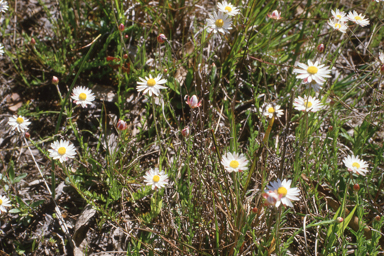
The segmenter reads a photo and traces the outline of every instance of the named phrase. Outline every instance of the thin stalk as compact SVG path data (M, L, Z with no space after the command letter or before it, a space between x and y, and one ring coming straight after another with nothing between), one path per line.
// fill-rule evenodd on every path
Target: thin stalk
M155 106L155 102L154 97L150 97L152 98L152 104L153 114L154 124L158 140L159 148L159 156L160 154L159 161L159 168L160 172L162 170L161 167L161 151L162 153L161 146L161 137L158 131L157 124L156 115Z

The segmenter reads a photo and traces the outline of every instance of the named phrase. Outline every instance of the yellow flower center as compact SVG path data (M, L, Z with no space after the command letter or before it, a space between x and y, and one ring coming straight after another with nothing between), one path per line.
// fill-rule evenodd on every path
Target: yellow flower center
M215 25L220 28L223 27L224 23L225 22L221 19L217 19L219 20L216 20Z
M287 194L287 189L284 187L280 187L279 189L278 187L277 193L281 195L286 196Z
M337 18L340 19L342 18L341 15L336 15Z
M79 98L81 100L86 100L87 96L85 93L80 93Z
M355 16L355 20L362 20L362 18L358 16Z
M0 198L0 204L1 206L3 202Z
M160 178L160 176L159 175L155 175L154 177L153 175L153 181L155 182L159 182Z
M156 85L156 83L155 79L152 79L152 78L148 80L147 83L148 86L152 87Z
M312 105L312 103L308 101L304 101L304 105L306 108L310 108Z
M236 160L232 160L229 165L231 166L229 167L236 168L239 166L239 162Z
M307 70L308 73L312 74L316 74L318 72L318 68L314 66L309 66Z
M337 23L335 24L335 28L341 29L339 28L341 28L341 24Z
M225 9L226 11L231 12L232 10L232 8L230 6L226 6Z
M268 110L269 113L274 113L275 111L276 110L272 107L268 108Z
M24 121L25 120L21 117L19 117L16 119L17 123L22 124Z
M355 161L352 165L353 167L360 168L360 164L356 162Z
M64 155L66 152L66 148L65 147L61 147L58 149L58 153L61 155Z

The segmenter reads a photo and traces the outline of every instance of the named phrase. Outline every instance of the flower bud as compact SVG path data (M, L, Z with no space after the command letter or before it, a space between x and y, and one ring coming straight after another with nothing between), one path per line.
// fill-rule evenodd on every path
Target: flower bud
M381 74L384 74L384 65L382 65L380 69Z
M127 123L124 121L120 119L119 118L118 124L117 122L116 128L120 131L126 130L127 128Z
M25 138L28 139L30 138L30 135L27 131L25 134Z
M128 54L124 54L123 57L125 59L129 58L128 57Z
M159 34L158 38L157 36L157 41L160 43L164 43L167 39L165 35L163 34Z
M124 36L126 40L127 39L130 37L127 35Z
M360 188L359 184L354 184L353 188L355 192L356 191L359 191L360 189Z
M381 220L381 216L377 215L378 216L375 216L374 220L376 221L380 221Z
M168 71L168 69L166 68L162 71L165 73L169 72Z
M52 82L55 86L56 85L59 83L59 79L55 76L53 76L52 78Z
M275 10L270 14L268 14L268 17L272 19L278 20L281 19L281 12L279 12L276 10Z
M33 45L37 44L36 43L35 39L33 38L31 38L30 44Z
M255 215L258 211L257 207L253 207L255 208L252 208L252 211Z
M187 104L192 108L196 108L201 106L202 105L202 101L201 99L199 103L198 99L196 95L194 95L190 98L191 97L187 96L186 104Z
M189 128L187 125L181 132L181 134L185 137L189 136L190 132Z
M328 128L328 132L329 130L330 132L333 130L333 126L329 126Z
M341 223L345 220L341 217L337 217L336 221L339 223Z
M119 31L123 32L125 28L124 24L121 23L118 27Z
M324 44L320 44L317 46L317 50L319 53L323 53L325 49L325 48Z

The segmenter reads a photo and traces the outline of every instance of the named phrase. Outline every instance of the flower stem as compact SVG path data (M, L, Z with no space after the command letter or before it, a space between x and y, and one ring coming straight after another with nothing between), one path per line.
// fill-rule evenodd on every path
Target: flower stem
M159 168L160 172L162 170L161 167L161 139L160 135L158 131L157 125L155 106L155 102L154 97L150 97L152 98L152 104L153 114L154 124L158 140L159 150Z

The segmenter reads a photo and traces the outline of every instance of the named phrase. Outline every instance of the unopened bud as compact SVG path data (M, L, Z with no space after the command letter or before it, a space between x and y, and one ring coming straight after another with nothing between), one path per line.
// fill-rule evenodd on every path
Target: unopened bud
M55 86L56 85L59 83L59 79L55 76L53 76L52 78L52 82Z
M123 32L125 28L124 24L121 23L118 28L119 30L119 31Z
M356 191L359 191L360 189L360 188L359 184L354 184L353 188L355 192Z
M25 134L25 138L28 139L30 138L30 135L27 131Z
M184 128L181 132L181 134L185 137L189 136L190 132L189 127L188 126Z
M168 69L166 68L162 71L165 73L169 72L168 71Z
M252 208L252 211L255 215L258 211L257 207L253 207L255 208Z
M167 39L165 35L163 34L159 34L157 38L157 41L160 43L164 43Z
M378 216L375 216L374 220L376 221L380 221L381 220L381 216L377 215Z
M126 40L127 39L130 37L127 35L124 36Z
M124 121L119 119L118 124L117 122L116 128L121 131L126 130L127 128L127 123Z
M337 217L337 219L336 219L338 223L342 223L344 219L341 217Z
M129 58L128 57L128 54L124 54L123 57L125 59Z
M37 44L36 43L35 39L33 38L31 38L30 44L33 45Z
M320 44L317 46L317 50L319 53L323 53L325 49L325 48L324 44Z
M328 131L332 131L333 130L333 126L329 126Z
M384 65L382 65L380 69L380 71L383 75L384 73Z

